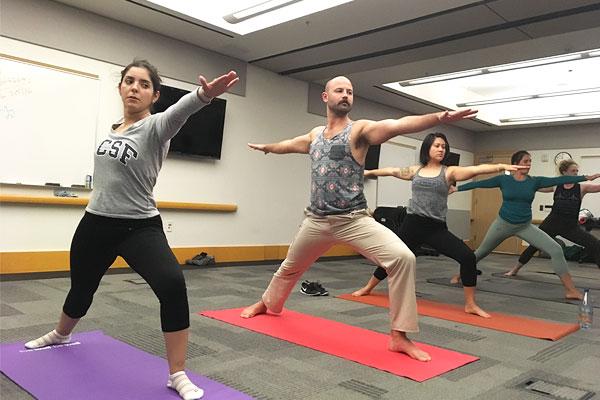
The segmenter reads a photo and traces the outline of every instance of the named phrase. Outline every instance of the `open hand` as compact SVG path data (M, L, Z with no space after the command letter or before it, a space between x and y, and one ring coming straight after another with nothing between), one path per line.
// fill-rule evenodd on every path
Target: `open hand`
M478 110L467 108L469 109L461 109L453 111L446 111L442 113L439 117L440 122L444 123L458 121L464 119L474 118L477 114Z
M205 95L212 98L217 97L224 93L239 81L239 77L235 71L231 71L226 74L214 79L210 82L207 81L204 76L200 75L198 78L201 85L203 89Z
M266 149L266 145L264 144L255 144L249 143L246 145L252 149L264 152L265 155L270 152Z

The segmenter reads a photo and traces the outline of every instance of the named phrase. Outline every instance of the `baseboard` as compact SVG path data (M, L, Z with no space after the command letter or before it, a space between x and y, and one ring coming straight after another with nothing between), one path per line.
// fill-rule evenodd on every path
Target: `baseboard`
M181 264L201 252L205 252L215 257L217 262L245 262L275 260L281 260L285 258L289 245L249 245L247 246L215 246L172 248L176 257ZM0 252L0 274L13 274L69 271L69 251L35 251L33 252ZM322 256L327 257L351 256L359 254L347 245L336 245ZM128 264L119 256L111 268L126 268Z

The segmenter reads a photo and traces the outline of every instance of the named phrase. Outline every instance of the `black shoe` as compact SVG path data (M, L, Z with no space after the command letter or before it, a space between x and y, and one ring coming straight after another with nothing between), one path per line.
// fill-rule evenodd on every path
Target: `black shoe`
M326 296L330 293L318 282L310 282L306 280L301 283L301 287L300 292L303 294L310 296Z

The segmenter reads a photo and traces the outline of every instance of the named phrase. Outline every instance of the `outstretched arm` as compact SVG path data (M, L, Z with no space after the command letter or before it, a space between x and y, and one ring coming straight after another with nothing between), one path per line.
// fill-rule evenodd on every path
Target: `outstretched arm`
M600 192L600 184L585 184L580 186L580 187L582 198L585 194L590 193L596 193Z
M458 186L458 191L464 191L473 189L478 188L489 188L500 187L501 183L501 175L498 175L491 178L483 180L477 181L472 182Z
M296 153L307 154L310 149L311 137L310 133L304 135L298 136L294 138L271 144L256 144L248 143L249 147L255 150L263 151L265 155L269 153L281 154Z
M585 176L581 175L577 176L566 175L555 177L546 177L538 176L534 177L536 184L537 188L549 187L564 184L581 182L587 180L593 180L600 177L600 174L596 174L592 175Z
M473 118L476 114L478 110L466 109L454 111L447 111L416 116L408 116L398 119L389 119L378 121L365 121L359 134L363 138L371 145L375 145L383 143L396 136L410 133L419 132L437 125L457 121L464 119Z
M448 172L450 180L458 181L462 181L470 179L478 175L492 173L497 173L503 171L515 171L519 169L526 169L530 167L526 166L522 166L503 164L483 164L479 165L466 167L453 166L449 168Z
M418 168L419 167L414 166L410 167L406 167L400 168L390 167L372 170L364 170L364 177L393 176L400 179L407 180L412 180L413 176Z

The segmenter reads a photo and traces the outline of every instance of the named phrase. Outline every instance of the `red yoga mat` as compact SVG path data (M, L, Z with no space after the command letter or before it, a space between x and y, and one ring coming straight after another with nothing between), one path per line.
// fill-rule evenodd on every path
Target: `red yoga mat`
M262 314L249 319L239 317L243 308L212 311L204 311L199 314L257 332L372 367L421 382L462 366L477 360L476 357L424 344L416 343L419 347L430 354L433 359L429 362L421 362L413 359L402 353L390 352L388 348L389 335L285 309L281 314Z
M417 299L418 313L422 315L476 326L506 332L513 333L519 335L555 341L579 329L578 324L567 324L528 318L498 313L489 313L492 318L484 318L470 314L465 313L463 306L441 303L427 300ZM355 297L350 294L344 294L336 297L343 299L386 308L389 308L389 301L387 293L377 293L373 292L370 295Z

